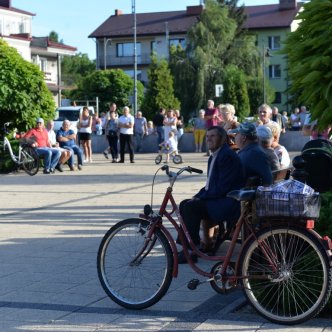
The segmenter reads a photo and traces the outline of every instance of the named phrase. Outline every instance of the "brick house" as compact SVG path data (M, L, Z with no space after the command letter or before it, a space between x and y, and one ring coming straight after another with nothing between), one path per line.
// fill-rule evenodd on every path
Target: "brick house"
M288 97L286 90L288 85L287 60L284 55L280 55L276 53L280 48L288 33L295 30L299 24L295 18L302 5L295 0L279 0L279 3L270 5L246 6L245 11L247 18L244 28L256 35L258 47L262 49L262 65L264 64L265 77L276 90L275 104L281 110L288 110L286 104ZM151 55L154 51L159 57L168 58L169 46L180 44L185 48L187 32L191 26L197 22L204 7L200 6L188 6L186 10L180 11L141 13L136 13L137 59L137 78L145 84L147 80L147 70L151 60ZM133 14L125 14L120 10L115 10L115 14L111 16L89 35L89 38L94 38L96 42L96 61L98 69L115 68L120 68L133 77L134 73L133 67L134 59L133 26ZM268 47L270 57L264 59Z
M8 43L12 47L16 48L23 58L38 65L45 76L45 81L57 105L60 105L61 93L61 75L60 58L64 55L74 55L76 51L76 48L71 46L53 42L47 37L34 37L32 34L32 19L35 14L12 7L11 0L0 0L0 37Z

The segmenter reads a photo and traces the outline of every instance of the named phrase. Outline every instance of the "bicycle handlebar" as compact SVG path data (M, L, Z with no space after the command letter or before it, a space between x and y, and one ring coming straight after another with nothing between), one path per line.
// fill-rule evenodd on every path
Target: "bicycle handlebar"
M193 173L202 174L203 172L203 170L195 168L188 166L187 168L189 169L187 170Z
M182 168L176 173L175 173L176 176L180 175L182 172L186 171L190 173L194 173L201 174L203 173L203 171L199 169L191 167L192 166L187 166ZM173 177L174 175L174 173L173 173L169 171L169 166L167 165L165 165L161 167L161 170L166 172L166 173L169 177Z

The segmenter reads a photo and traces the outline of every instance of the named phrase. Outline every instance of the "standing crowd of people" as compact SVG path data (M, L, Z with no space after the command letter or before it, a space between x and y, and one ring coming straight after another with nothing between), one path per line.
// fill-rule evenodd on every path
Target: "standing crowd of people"
M77 133L73 130L69 121L65 120L60 130L56 134L53 129L54 125L53 121L49 121L45 128L43 119L39 118L36 122L36 127L26 132L26 137L34 136L36 150L43 160L45 174L53 173L55 169L63 173L63 164L68 164L70 171L77 169L82 170L83 164L93 162L92 155L92 135L104 136L108 146L102 154L113 163L125 163L125 155L128 151L130 163L135 163L135 153L143 151L143 145L145 137L151 135L156 135L159 151L164 146L171 146L170 153L178 154L178 145L184 132L184 119L179 110L160 108L153 117L151 121L147 121L140 110L134 117L131 113L129 107L125 106L119 115L116 103L111 103L107 112L102 112L99 118L97 114L91 114L88 107L84 106L77 123ZM317 131L317 121L310 121L310 115L305 106L295 108L292 114L288 117L286 112L280 114L278 108L264 104L259 107L257 122L253 124L255 128L254 140L258 143L261 150L265 153L268 163L273 171L290 166L289 154L284 146L280 145L279 141L280 135L288 130L293 131L307 130L312 139L319 138L328 138L330 131L330 127L323 131ZM198 116L193 118L192 122L195 146L195 152L200 153L206 148L207 156L212 154L207 145L206 135L210 128L219 127L225 129L227 143L231 149L241 154L246 141L250 141L251 136L246 134L249 123L239 124L234 106L228 103L215 106L213 100L208 100L206 108L198 111ZM77 163L73 162L75 153L77 157ZM166 157L166 163L169 159L169 153Z

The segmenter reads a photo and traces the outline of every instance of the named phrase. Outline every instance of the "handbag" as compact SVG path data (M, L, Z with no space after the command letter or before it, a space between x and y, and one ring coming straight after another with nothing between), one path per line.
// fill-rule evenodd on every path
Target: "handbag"
M312 125L303 125L302 130L302 134L305 136L311 136L311 131L312 133L311 126Z

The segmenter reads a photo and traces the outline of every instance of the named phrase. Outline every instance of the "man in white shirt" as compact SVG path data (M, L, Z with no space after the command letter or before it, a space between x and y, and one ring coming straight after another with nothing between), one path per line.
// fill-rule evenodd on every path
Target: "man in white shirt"
M130 111L129 107L125 106L123 109L123 115L119 117L118 124L118 128L120 128L120 159L119 163L124 163L125 151L125 146L127 145L129 152L130 158L130 162L134 164L134 154L133 135L133 131L135 119L134 118L130 113Z

